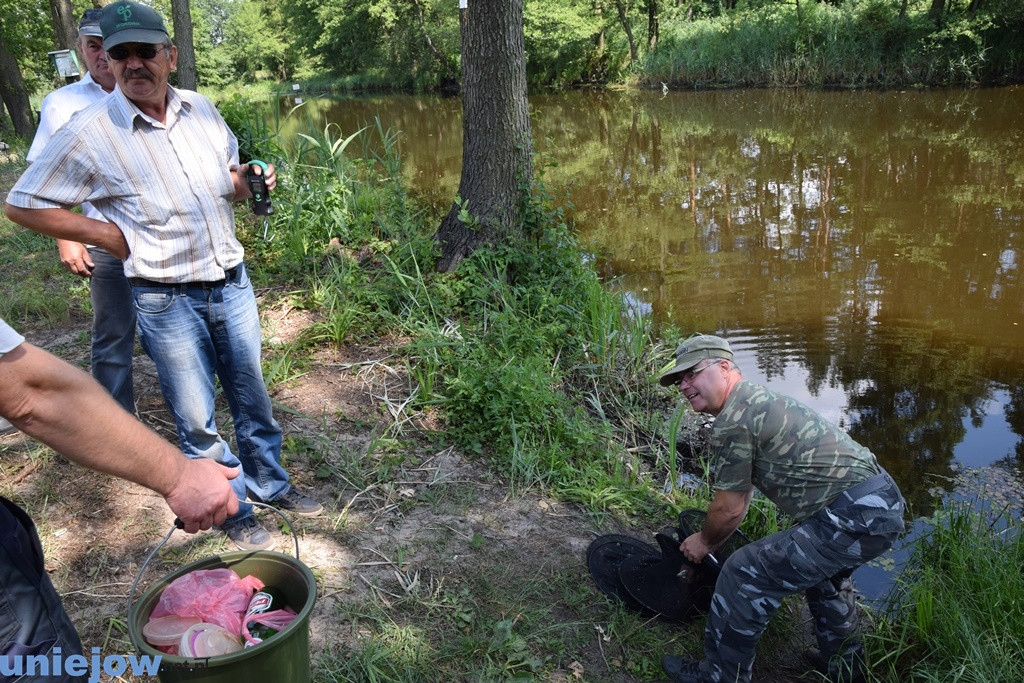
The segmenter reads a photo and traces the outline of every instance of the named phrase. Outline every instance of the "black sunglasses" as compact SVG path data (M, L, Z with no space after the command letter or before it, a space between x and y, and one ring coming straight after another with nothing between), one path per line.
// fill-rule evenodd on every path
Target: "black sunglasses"
M107 51L108 58L118 61L126 60L131 54L135 54L139 59L146 60L153 59L164 47L159 45L144 45L136 47L134 51L126 47L118 45L111 48Z

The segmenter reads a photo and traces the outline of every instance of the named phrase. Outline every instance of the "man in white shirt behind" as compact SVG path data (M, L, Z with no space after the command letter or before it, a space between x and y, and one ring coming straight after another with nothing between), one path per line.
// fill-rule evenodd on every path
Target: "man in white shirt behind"
M136 331L136 318L130 285L125 277L122 261L101 248L74 241L57 239L60 260L70 272L90 279L90 293L93 309L91 370L94 377L124 409L131 413L135 412L133 388L132 362ZM44 98L41 109L40 124L26 158L31 163L40 158L53 135L79 111L99 100L106 98L116 85L115 77L109 68L99 24L101 9L87 9L81 18L76 48L84 60L87 72L80 81L57 89ZM106 221L103 215L88 202L81 205L83 215L98 220Z

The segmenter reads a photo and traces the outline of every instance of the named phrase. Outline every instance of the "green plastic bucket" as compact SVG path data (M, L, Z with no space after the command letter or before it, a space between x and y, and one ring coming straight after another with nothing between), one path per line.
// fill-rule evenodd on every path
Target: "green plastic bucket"
M164 683L193 682L223 683L267 681L286 683L307 683L311 680L310 667L308 622L316 599L315 579L310 569L296 558L278 552L256 551L252 552L233 552L211 557L186 565L156 582L129 608L128 627L130 639L141 655L162 657L158 677ZM141 634L164 589L177 578L192 571L229 568L241 577L255 575L267 585L281 589L288 605L297 612L297 616L288 626L259 645L226 655L199 659L168 655L148 644Z

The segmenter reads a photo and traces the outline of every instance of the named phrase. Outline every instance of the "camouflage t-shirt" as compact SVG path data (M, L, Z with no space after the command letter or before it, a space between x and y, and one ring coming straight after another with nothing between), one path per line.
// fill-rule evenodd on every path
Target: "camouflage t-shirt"
M880 469L874 455L812 409L794 399L775 393L760 385L742 379L734 387L713 425L711 437L715 455L715 490L746 491L754 486L796 521L802 521L824 507L846 489L879 473Z

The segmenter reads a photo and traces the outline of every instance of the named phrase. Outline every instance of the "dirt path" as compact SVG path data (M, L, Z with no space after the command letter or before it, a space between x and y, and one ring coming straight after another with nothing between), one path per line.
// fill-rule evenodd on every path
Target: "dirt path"
M414 436L396 444L385 437L387 426L408 419L408 433L415 434L416 420L396 409L407 392L405 378L391 365L387 348L350 347L318 356L304 374L273 393L286 439L286 465L296 481L315 492L327 510L321 517L294 521L302 558L317 578L318 600L310 623L312 656L354 645L365 635L349 612L371 600L401 617L400 603L411 595L430 595L441 586L471 586L483 576L510 582L544 582L583 586L588 605L551 604L552 613L569 619L591 618L598 627L609 609L587 574L583 561L588 543L601 533L624 532L643 538L645 531L611 527L576 507L533 493L513 495L499 478L450 448L440 448ZM39 527L49 571L88 650L96 645L105 653L134 651L122 628L130 586L144 558L171 527L173 517L159 497L138 486L90 472L59 458L45 458L34 441L17 434L1 437L4 492L26 506ZM189 537L178 531L145 572L139 590L182 564L232 549L218 532ZM638 681L616 665L615 642L603 642L596 627L594 637L552 680ZM88 324L82 319L56 329L21 330L30 341L84 368L88 360ZM160 396L152 363L141 353L136 359L136 389L140 418L174 442L173 426ZM791 652L759 671L759 682L802 681L803 661L795 654L807 640L806 615L791 615L799 627ZM284 308L263 311L269 346L290 341L308 322L304 313ZM385 478L356 480L354 473L378 471L359 459L374 457ZM291 538L276 530L276 549L291 553ZM231 424L225 413L219 423Z

